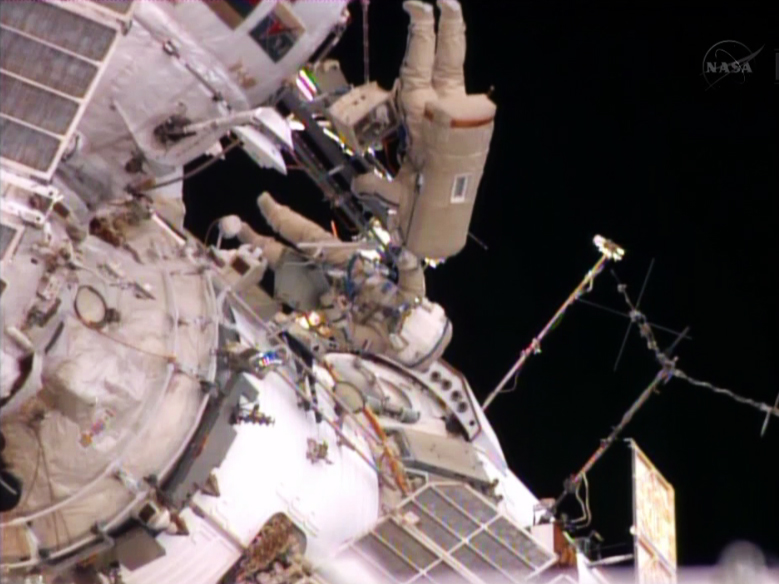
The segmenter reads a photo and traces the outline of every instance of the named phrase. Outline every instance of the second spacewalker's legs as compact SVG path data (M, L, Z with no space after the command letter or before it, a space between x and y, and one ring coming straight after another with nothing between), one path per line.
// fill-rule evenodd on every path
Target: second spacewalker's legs
M277 203L268 192L264 192L257 200L258 207L271 228L277 233L293 244L308 243L338 243L338 239L332 234L313 222L293 211L288 207ZM323 246L322 253L325 259L333 265L342 266L348 262L352 254L352 250L329 248Z
M438 29L435 62L432 77L432 84L439 97L444 98L459 95L465 95L464 63L466 51L465 25L460 4L455 0L438 0L438 5L441 12Z
M407 0L403 5L404 10L410 15L410 20L407 47L400 73L400 100L409 136L409 151L412 157L414 151L421 151L421 124L426 103L437 98L436 94L432 86L432 79L435 60L435 47L436 41L434 12L431 6L417 0Z
M242 223L241 229L237 235L239 242L252 245L261 250L264 258L268 261L268 265L273 271L277 268L284 252L287 248L281 243L270 237L259 235L246 223Z

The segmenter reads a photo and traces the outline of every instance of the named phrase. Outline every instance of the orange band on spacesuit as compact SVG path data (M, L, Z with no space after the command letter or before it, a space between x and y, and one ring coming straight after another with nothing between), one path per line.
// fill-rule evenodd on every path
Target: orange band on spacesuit
M474 120L462 120L452 119L450 122L450 127L455 128L471 128L484 126L494 122L494 117L493 117ZM434 113L426 109L424 113L424 117L434 122Z

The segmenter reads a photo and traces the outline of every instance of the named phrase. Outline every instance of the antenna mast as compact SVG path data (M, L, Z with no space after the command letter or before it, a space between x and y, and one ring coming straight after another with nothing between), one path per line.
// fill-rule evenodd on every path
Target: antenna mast
M582 294L591 290L594 280L609 260L618 261L624 257L624 250L617 245L601 236L594 237L594 243L601 253L601 257L538 335L534 337L529 346L522 351L519 358L514 365L485 400L481 408L484 412L502 390L512 377L517 376L527 360L532 355L541 352L540 346L541 342L559 320L570 305L577 301Z
M369 6L370 0L361 0L363 33L364 82L368 83L370 79L370 69L369 38Z
M715 386L708 382L694 379L678 368L676 358L670 358L671 353L679 342L688 335L689 327L679 334L673 344L664 353L659 347L657 341L645 315L637 309L628 296L625 285L620 282L616 273L612 272L618 283L618 291L623 297L630 310L631 320L637 324L640 333L661 368L652 381L623 416L620 422L587 461L580 471L565 481L563 493L557 498L550 511L553 516L567 496L575 492L587 474L613 444L638 411L648 400L661 383L666 384L673 378L681 379L692 385L706 388L716 393L729 397L733 400L766 413L766 418L761 431L761 436L763 436L771 416L779 417L779 395L773 407L740 395L729 390Z

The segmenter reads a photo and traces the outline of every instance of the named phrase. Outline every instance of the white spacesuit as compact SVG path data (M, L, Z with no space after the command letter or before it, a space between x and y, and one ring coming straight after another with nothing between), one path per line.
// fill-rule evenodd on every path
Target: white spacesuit
M441 356L451 340L452 327L442 308L425 299L424 273L418 260L408 252L402 253L397 263L399 275L396 285L387 276L353 250L337 245L323 245L316 250L305 249L310 254L321 252L320 260L330 268L334 268L346 275L319 297L319 307L334 337L338 350L361 351L387 355L409 367L422 368ZM275 202L269 193L263 193L258 199L258 205L264 217L273 230L286 240L296 245L304 243L339 244L339 240L316 224L286 207ZM273 238L257 234L250 226L235 217L223 218L223 223L232 223L231 234L235 234L241 242L259 248L271 269L277 269L285 259L288 248Z
M464 22L460 5L456 0L438 0L441 13L437 37L432 6L416 0L410 0L402 4L410 16L408 47L397 84L399 104L408 134L407 155L396 177L391 182L371 173L357 177L352 186L356 192L378 195L385 202L398 208L396 229L403 245L418 257L441 259L457 254L465 245L476 196L486 160L494 126L495 104L485 95L466 95L463 67L466 47Z

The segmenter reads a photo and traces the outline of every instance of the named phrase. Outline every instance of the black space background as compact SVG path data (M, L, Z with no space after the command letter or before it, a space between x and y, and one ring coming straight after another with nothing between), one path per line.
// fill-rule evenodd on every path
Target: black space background
M476 205L471 231L489 246L488 252L471 242L462 253L428 274L429 297L446 307L456 332L445 358L465 373L479 398L486 395L599 257L591 242L596 233L612 238L628 251L617 270L635 300L652 257L657 261L641 306L652 321L679 330L689 325L693 339L680 344L680 366L691 375L772 404L779 390L777 359L777 175L775 50L779 50L777 9L769 3L679 3L463 0L468 29L467 81L470 92L485 92L492 85L499 112L491 152ZM776 560L779 551L779 420L773 420L764 439L758 436L764 417L755 410L675 379L640 411L625 436L633 437L676 488L679 564L713 563L727 542L743 538L757 543ZM516 393L500 397L488 411L513 470L539 496L558 496L565 477L578 470L657 371L653 359L634 329L617 373L611 372L628 319L577 303L522 372ZM262 190L270 190L280 200L328 226L332 214L311 181L300 171L285 177L257 169L241 151L185 184L188 228L202 237L213 218L237 212L260 232L269 233L253 201ZM629 450L620 442L590 474L594 528L604 536L612 554L628 550L631 511ZM373 0L370 15L372 76L388 88L398 72L406 41L406 16L397 0ZM727 82L708 92L699 72L708 47L725 39L736 39L754 50L764 46L743 86ZM354 23L334 53L351 82L362 82L362 47L359 6L353 5ZM624 311L612 276L604 271L588 299ZM673 336L659 332L661 343L671 343Z

